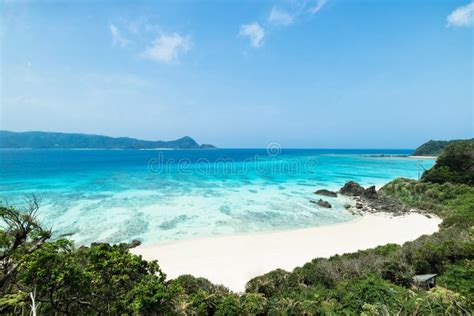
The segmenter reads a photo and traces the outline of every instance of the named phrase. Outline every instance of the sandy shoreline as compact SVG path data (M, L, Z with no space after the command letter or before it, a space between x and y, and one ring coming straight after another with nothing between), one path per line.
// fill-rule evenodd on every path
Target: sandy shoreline
M435 156L415 156L412 155L408 156L409 158L420 159L436 159L439 157Z
M429 218L417 213L394 217L384 213L364 215L355 220L343 223L318 227L265 233L254 233L242 235L218 236L185 240L168 243L144 245L131 249L133 253L142 255L147 260L157 259L163 271L171 278L184 274L191 274L198 277L204 277L217 284L222 284L237 292L243 291L248 280L254 277L278 268L284 269L289 271L317 257L325 257L370 248L388 243L402 244L407 241L413 240L424 234L431 234L438 230L441 219L436 217Z

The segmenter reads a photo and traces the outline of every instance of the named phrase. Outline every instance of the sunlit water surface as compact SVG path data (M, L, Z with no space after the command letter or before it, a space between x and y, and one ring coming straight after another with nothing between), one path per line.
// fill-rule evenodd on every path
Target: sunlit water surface
M402 157L379 157L381 153L407 155L411 150L282 150L276 149L270 153L263 149L168 150L0 150L0 187L1 197L4 202L21 206L28 194L35 194L41 201L39 216L44 224L52 227L56 234L70 233L73 240L80 244L88 244L94 241L120 242L138 239L145 243L212 235L277 230L331 224L350 220L354 218L343 206L348 201L343 198L324 198L334 205L331 209L320 208L308 200L318 198L312 193L319 188L337 189L347 181L354 180L364 185L381 185L397 177L418 178L421 169L432 167L434 160Z

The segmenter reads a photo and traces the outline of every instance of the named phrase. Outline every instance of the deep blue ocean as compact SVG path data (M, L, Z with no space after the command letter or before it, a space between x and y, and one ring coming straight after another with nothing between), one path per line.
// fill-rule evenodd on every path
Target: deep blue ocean
M312 193L317 189L325 188L336 190L349 180L355 180L364 185L382 185L396 177L418 178L423 169L433 166L434 160L403 157L382 157L381 155L407 155L413 150L352 150L282 149L277 147L269 149L169 150L0 150L0 190L3 203L22 207L28 195L35 194L40 200L39 219L57 234L69 233L78 244L87 244L94 241L120 242L138 239L146 243L220 234L228 234L296 228L336 223L355 218L342 206L349 201L343 198L324 198L333 204L332 209L322 209L308 200L319 198Z

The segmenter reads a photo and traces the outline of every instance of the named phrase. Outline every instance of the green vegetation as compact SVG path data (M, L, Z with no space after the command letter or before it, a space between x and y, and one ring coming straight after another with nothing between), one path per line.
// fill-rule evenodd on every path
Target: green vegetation
M397 198L406 204L414 208L422 210L426 210L443 218L442 226L447 227L456 226L467 229L474 226L474 186L447 183L441 184L436 184L406 179L396 179L383 187L380 193Z
M449 145L463 140L440 141L437 141L431 140L427 142L418 147L412 155L417 156L437 156L441 154L441 153L445 148L445 147ZM464 140L469 142L474 143L474 139L470 139L468 140Z
M2 228L0 232L0 314L26 314L33 310L40 314L108 315L125 314L148 315L382 315L470 315L474 307L474 188L469 176L464 175L472 166L474 156L465 153L470 147L460 143L447 147L433 169L447 168L449 176L431 182L431 170L425 174L422 181L398 179L387 184L379 191L379 195L397 199L407 205L443 217L443 223L438 233L428 236L423 236L402 246L389 244L372 249L327 258L317 258L290 272L278 269L248 281L245 293L236 294L205 279L184 275L169 281L155 261L147 262L128 251L130 245L93 244L89 247L76 248L70 241L62 238L50 241L51 232L43 229L34 217L38 206L34 198L27 210L21 212L9 206L0 207ZM439 273L438 286L428 291L415 288L411 282L414 274Z
M443 152L439 157L435 166L423 174L422 180L435 183L443 183L447 182L454 183L462 183L472 185L474 185L474 142L468 141L460 141L447 146Z
M195 140L189 137L183 137L179 139L171 141L147 141L124 137L115 138L106 136L85 134L65 133L39 132L20 132L0 131L0 148L37 148L46 149L59 148L63 149L82 148L111 149L141 149L164 148L184 149L215 148L214 146L206 144L199 145Z

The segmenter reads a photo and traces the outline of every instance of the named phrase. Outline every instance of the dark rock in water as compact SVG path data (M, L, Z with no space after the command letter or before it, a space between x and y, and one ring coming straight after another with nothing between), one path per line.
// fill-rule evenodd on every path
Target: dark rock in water
M323 189L319 190L318 190L314 192L315 194L320 195L331 197L337 197L337 193L329 190Z
M318 204L320 206L327 208L332 208L332 205L328 202L321 199L319 199Z
M362 209L363 208L363 204L360 202L356 202L356 208L358 209Z
M338 191L342 194L352 196L360 196L364 193L365 189L356 182L354 181L350 181L348 182Z
M332 208L332 205L328 202L321 199L317 200L319 201L310 200L310 202L318 205L322 207L328 208Z
M351 205L349 204L345 204L344 207L346 209L350 209L351 207Z
M370 200L377 199L378 197L378 196L375 186L371 186L364 190L363 194L362 192L362 197Z

